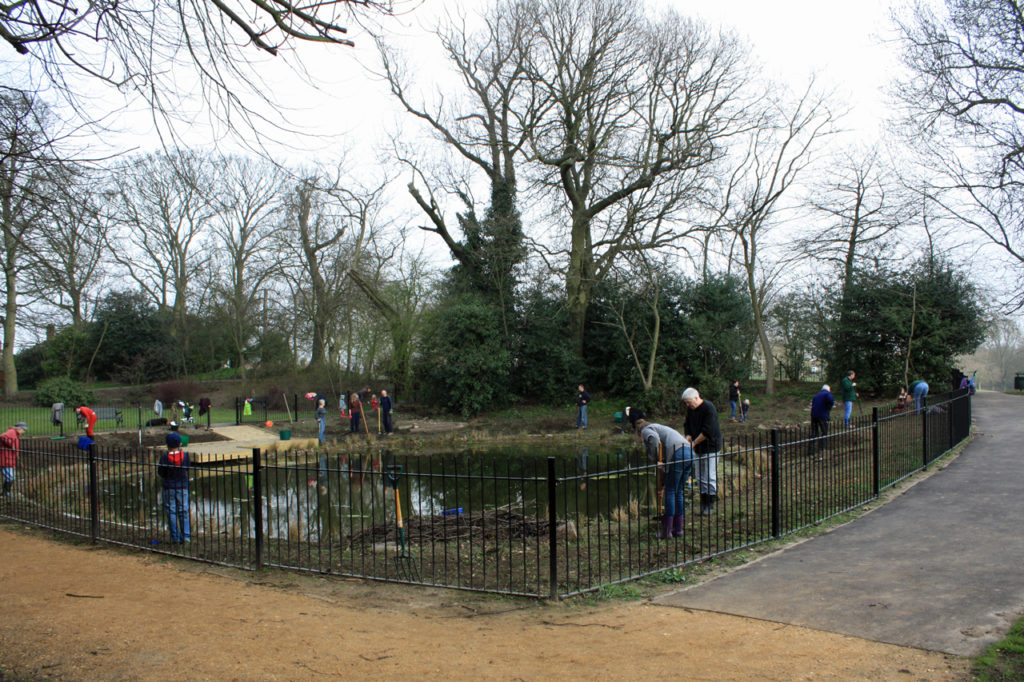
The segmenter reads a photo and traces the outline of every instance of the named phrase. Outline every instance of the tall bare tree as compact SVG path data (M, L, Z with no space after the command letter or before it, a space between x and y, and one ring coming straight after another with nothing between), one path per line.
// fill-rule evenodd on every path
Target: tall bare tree
M32 276L35 282L34 287L53 306L67 314L74 328L82 328L92 306L99 297L98 289L103 281L107 256L107 235L113 223L110 193L95 190L108 182L102 171L81 166L62 165L47 172L47 200L45 218L27 244L32 252Z
M61 163L55 152L55 139L52 120L46 106L33 96L11 88L0 88L0 233L4 273L3 286L3 335L2 366L4 374L4 396L11 397L18 393L18 380L14 357L22 281L25 269L32 263L28 243L45 218L45 203L43 195L46 173Z
M189 296L199 273L207 269L210 259L208 228L216 212L208 192L213 187L210 156L200 152L178 150L171 153L160 153L137 157L117 175L118 229L111 233L111 255L127 276L160 308L171 311L174 331L181 351L179 369L187 371L184 363L188 350L188 326Z
M812 163L824 137L835 132L833 114L824 95L819 93L812 82L804 93L792 102L766 97L759 103L760 113L744 147L736 156L726 180L717 213L715 228L726 228L729 241L734 239L733 257L742 269L765 365L766 393L774 394L774 352L768 331L767 312L772 302L771 295L782 267L782 259L767 259L764 252L771 244L770 231L781 222L780 212L788 206L783 198L790 194L801 173Z
M906 119L928 167L930 181L924 190L935 205L945 209L952 219L974 230L979 239L997 248L1017 275L1015 285L1003 300L1016 310L1024 306L1024 175L1024 8L1018 0L945 0L942 4L917 0L906 13L895 16L909 73L894 89L905 105Z
M316 367L327 367L337 340L339 327L343 321L339 315L354 292L347 285L348 275L362 257L362 250L373 232L385 183L369 189L355 187L340 170L330 176L322 172L311 172L298 180L288 203L288 219L297 264L292 273L298 303L309 324L311 333L310 364Z
M256 312L269 283L280 272L285 252L279 248L278 232L284 228L284 207L287 177L283 170L271 163L244 157L228 156L217 160L214 171L216 185L212 197L217 211L210 221L219 246L215 260L218 279L215 287L230 320L235 367L244 369L246 363L245 350L252 338L256 325Z
M809 201L810 206L826 219L823 227L808 237L802 248L808 255L834 266L842 275L842 287L845 291L852 283L854 270L859 259L870 255L883 259L889 257L885 251L896 242L900 228L907 228L912 213L910 196L898 181L896 173L882 157L880 150L876 148L841 151L814 185ZM891 258L899 257L890 250Z
M708 186L714 162L721 156L724 139L735 132L737 112L731 108L738 90L744 84L743 53L735 40L671 13L656 21L647 17L636 0L598 0L584 4L570 0L535 0L529 3L534 17L531 28L535 35L527 59L533 106L526 124L539 182L560 200L559 216L568 224L559 241L564 244L566 294L571 323L570 339L577 353L582 353L584 328L592 290L621 252L666 247L683 238L669 220L630 222L630 210L620 210L616 220L609 216L638 193L649 192L646 203L656 207L659 199L675 210L663 212L678 217L681 210L696 203ZM642 232L638 227L660 227L658 232Z
M462 83L462 90L432 104L410 92L411 73L394 49L380 43L383 71L392 92L408 113L425 123L437 141L470 167L468 177L456 173L452 164L439 173L429 172L424 163L400 150L401 157L414 171L408 190L429 221L420 228L439 236L458 262L467 285L494 300L501 308L508 337L516 268L526 255L518 203L518 166L522 161L526 139L520 120L530 105L526 91L524 50L528 49L531 32L523 3L512 0L499 0L485 13L481 29L474 31L454 20L434 33L448 62ZM489 189L488 202L478 206L469 187L482 175ZM457 215L453 218L445 199L454 197Z

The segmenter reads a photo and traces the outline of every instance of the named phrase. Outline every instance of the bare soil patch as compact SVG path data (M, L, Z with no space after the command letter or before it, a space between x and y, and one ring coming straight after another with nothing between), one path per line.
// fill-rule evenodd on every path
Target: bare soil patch
M967 678L968 663L961 659L776 623L653 605L646 602L548 603L274 571L253 573L100 546L68 544L51 540L45 532L8 524L0 527L0 679L119 680L298 680L331 678L634 679L639 676L727 679L959 680Z

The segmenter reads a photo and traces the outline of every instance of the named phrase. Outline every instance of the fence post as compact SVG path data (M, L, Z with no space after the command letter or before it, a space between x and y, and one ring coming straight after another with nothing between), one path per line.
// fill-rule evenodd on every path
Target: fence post
M921 402L922 440L922 455L923 469L926 470L929 462L928 453L928 410L925 396L921 397Z
M263 569L264 553L263 542L264 538L263 525L263 508L261 462L261 452L259 448L252 448L252 473L255 538L255 550L256 570Z
M781 534L781 481L780 450L778 440L778 429L772 429L770 434L771 440L770 458L771 492L771 530L773 538L779 538Z
M298 395L293 393L293 407L292 414L296 423L299 422L298 415Z
M241 425L241 409L240 405L241 399L237 397L234 399L235 415L235 425Z
M95 455L95 443L89 445L88 452L89 474L89 498L91 522L90 523L90 530L91 540L94 544L97 542L99 534L99 507L98 484L98 473Z
M877 406L872 408L872 466L873 488L873 496L878 497L880 490L880 440L879 411Z
M557 490L555 472L555 459L552 455L547 460L547 475L549 542L549 589L550 599L558 600L557 559L557 531L556 527L557 507L556 500Z
M948 439L948 443L946 451L951 450L955 444L954 437L955 439L954 430L955 410L959 397L956 397L949 401L947 411L946 409Z

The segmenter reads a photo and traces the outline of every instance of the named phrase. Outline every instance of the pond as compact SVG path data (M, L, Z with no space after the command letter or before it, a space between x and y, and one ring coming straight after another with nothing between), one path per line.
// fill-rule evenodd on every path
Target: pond
M458 517L476 512L507 509L527 518L547 519L549 501L548 458L552 456L556 485L556 511L592 518L617 514L623 507L649 504L654 499L655 471L641 451L612 446L600 448L582 446L470 449L408 457L387 449L365 454L309 453L267 463L261 468L264 524L268 537L320 542L323 536L356 535L381 523L395 523L397 497L404 518ZM255 535L253 475L249 465L193 467L191 478L190 503L196 523L212 532ZM125 523L144 515L160 522L160 482L153 465L137 465L130 471L110 471L101 478L104 510Z

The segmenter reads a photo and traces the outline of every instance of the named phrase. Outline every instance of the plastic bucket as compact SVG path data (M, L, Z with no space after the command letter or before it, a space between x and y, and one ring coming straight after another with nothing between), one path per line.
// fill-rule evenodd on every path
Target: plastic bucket
M181 437L181 444L183 447L188 446L188 445L190 441L190 436L182 434L180 437Z
M279 432L280 440L285 441L290 440L291 436L291 430L282 430Z

